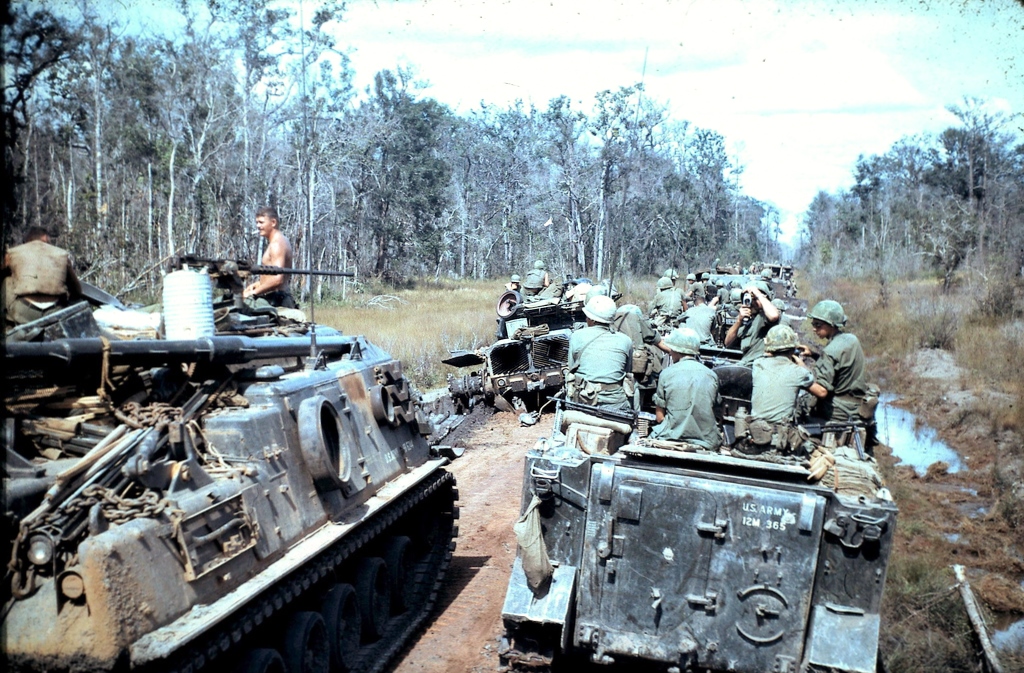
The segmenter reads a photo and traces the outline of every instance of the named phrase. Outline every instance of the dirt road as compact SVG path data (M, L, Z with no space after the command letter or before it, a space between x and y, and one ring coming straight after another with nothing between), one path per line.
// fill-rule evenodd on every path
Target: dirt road
M479 673L496 671L499 667L497 649L502 631L500 613L516 549L511 527L519 513L524 453L550 428L549 416L538 426L526 428L520 426L516 414L506 413L491 414L489 410L482 410L457 429L450 443L468 447L466 454L450 466L457 479L460 496L459 535L444 594L440 597L435 617L430 625L408 648L393 670L397 673Z

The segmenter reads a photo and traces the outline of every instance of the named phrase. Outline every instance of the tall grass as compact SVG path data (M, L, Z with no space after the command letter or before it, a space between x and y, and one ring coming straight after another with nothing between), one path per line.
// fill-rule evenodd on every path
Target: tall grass
M448 372L456 373L454 369L441 363L451 350L475 348L493 343L496 326L495 306L505 281L464 281L457 284L450 282L422 282L409 289L389 290L382 288L351 295L347 301L327 303L316 308L316 321L340 329L344 334L362 334L400 360L414 385L424 390L442 385Z

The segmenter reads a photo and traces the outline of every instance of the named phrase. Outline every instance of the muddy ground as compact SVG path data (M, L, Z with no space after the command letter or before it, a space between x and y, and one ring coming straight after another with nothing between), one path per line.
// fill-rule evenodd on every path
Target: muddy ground
M937 429L940 437L961 455L965 468L953 474L936 464L922 477L910 467L899 465L884 446L879 448L879 458L885 467L889 484L901 509L894 554L929 558L933 572L943 572L950 564L965 564L974 586L998 629L1024 617L1024 528L1011 526L1004 512L1010 494L1023 488L1024 456L1019 435L993 426L992 419L980 412L991 392L964 389L952 358L940 351L923 351L896 366L885 387L899 385L897 405L915 413L919 420ZM521 427L515 414L483 411L459 428L453 441L468 448L466 454L452 465L460 490L460 534L445 591L435 618L409 647L394 669L397 673L490 672L499 670L497 651L502 633L500 612L516 548L511 527L519 511L524 452L547 431L548 415L535 427ZM913 620L891 610L882 631L889 633L914 630ZM892 641L883 644L883 650L900 646Z

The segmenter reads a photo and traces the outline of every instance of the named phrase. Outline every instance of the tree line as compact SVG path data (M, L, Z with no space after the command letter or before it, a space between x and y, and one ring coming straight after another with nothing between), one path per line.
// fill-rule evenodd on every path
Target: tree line
M772 205L744 195L738 182L743 168L727 155L725 139L715 131L671 119L667 107L646 95L642 83L599 92L586 111L561 96L542 106L485 104L461 116L422 92L414 72L401 68L379 71L366 91L356 91L348 58L332 41L329 27L343 17L343 4L322 3L304 16L271 0L180 0L175 6L185 28L174 34L150 34L112 20L82 4L74 16L55 13L36 3L11 3L4 18L4 56L8 75L4 84L5 180L3 200L6 245L16 241L28 227L38 225L60 233L59 244L73 251L81 276L113 291L154 291L162 263L177 253L257 259L261 244L252 224L254 209L269 203L279 210L283 229L295 246L297 267L350 270L392 281L423 275L482 278L522 271L536 258L544 258L554 272L605 277L625 273L655 274L671 263L685 271L718 257L750 259L778 256L779 215Z
M947 106L959 123L936 134L924 134L902 138L884 154L859 157L854 171L851 188L833 193L819 192L806 212L801 254L804 263L829 273L875 275L882 284L884 302L887 280L916 272L938 272L947 291L959 270L969 268L998 283L1024 275L1024 147L1019 132L1019 114L1013 118L981 99L966 96L960 104Z

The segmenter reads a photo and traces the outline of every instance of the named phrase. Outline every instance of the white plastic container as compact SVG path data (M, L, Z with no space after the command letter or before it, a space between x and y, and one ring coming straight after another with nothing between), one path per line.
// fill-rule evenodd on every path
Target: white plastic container
M209 276L205 271L197 272L185 269L172 272L165 276L162 293L164 330L165 338L169 340L189 340L206 336L213 336L215 332L212 297L212 289Z

